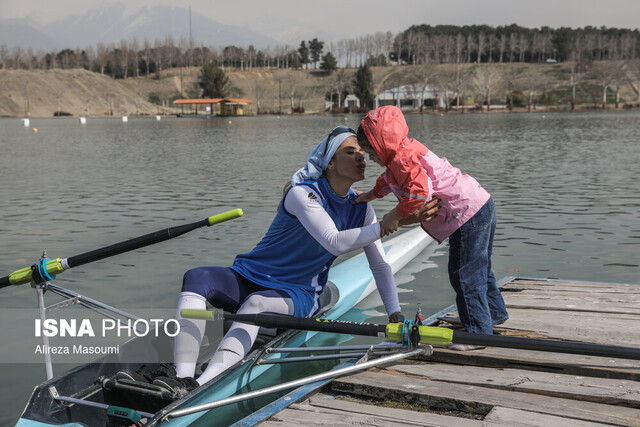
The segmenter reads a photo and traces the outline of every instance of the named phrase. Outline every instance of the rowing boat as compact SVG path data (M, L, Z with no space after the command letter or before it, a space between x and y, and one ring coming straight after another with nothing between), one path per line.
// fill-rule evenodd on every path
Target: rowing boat
M155 386L134 384L114 379L115 373L121 369L135 369L139 367L129 364L115 363L113 358L105 357L95 362L77 367L36 387L17 425L23 427L59 425L67 423L82 423L88 425L113 425L118 419L124 424L141 420L146 425L190 426L208 411L191 412L187 409L232 396L270 370L275 363L257 363L264 360L265 350L280 347L295 348L303 346L319 332L309 331L261 329L259 338L249 355L230 369L198 388L176 400ZM365 256L361 253L331 268L329 275L329 281L321 298L323 305L322 315L329 319L338 319L375 290L375 284ZM388 240L383 244L388 260L395 274L433 242L420 228L414 228ZM202 348L200 356L202 362L208 360L217 345L213 340L211 345ZM47 289L73 296L71 292L49 283ZM151 353L156 348L171 344L155 342L145 346ZM275 352L268 359L285 358L288 354ZM126 352L129 344L133 349L133 343L126 343L121 351ZM155 354L149 354L151 361Z

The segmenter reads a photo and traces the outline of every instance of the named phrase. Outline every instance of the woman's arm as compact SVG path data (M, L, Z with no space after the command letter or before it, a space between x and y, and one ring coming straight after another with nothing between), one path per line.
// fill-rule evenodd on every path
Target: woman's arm
M364 247L379 239L380 233L380 227L378 223L366 223L363 227L340 231L336 227L333 221L323 207L320 195L307 187L295 186L287 194L284 201L284 207L286 211L295 216L316 241L322 245L327 251L336 256ZM372 209L369 204L368 209Z
M396 315L401 314L401 310L395 281L391 267L386 258L382 244L380 240L377 240L364 248L368 261L376 283L377 288L383 302L386 311L391 320L392 315ZM365 224L377 223L377 219L373 209L370 205L365 220Z

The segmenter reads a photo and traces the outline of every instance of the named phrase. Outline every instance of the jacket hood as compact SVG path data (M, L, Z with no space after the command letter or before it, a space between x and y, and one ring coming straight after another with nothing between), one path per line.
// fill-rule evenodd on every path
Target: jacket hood
M374 150L382 162L387 166L392 161L398 151L408 144L408 127L404 116L400 109L394 106L383 106L368 113L366 117L362 120L361 124L366 135Z

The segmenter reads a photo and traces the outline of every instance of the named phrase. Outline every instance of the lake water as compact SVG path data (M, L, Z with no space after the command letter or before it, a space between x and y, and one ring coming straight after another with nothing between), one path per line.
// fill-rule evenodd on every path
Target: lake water
M264 234L275 213L283 185L306 158L312 147L339 123L356 128L361 116L345 116L259 117L224 119L130 118L127 124L116 118L89 118L85 126L74 119L31 119L31 128L24 128L18 119L0 119L0 277L33 263L45 248L50 258L67 257L167 227L192 222L229 209L243 208L244 217L210 228L197 230L177 239L71 270L56 278L58 284L120 308L174 308L184 270L201 265L230 265L235 255L250 250ZM493 261L495 276L547 277L589 281L640 283L640 185L638 180L640 112L624 112L433 115L407 115L411 135L479 181L492 195L497 206L498 224ZM446 272L447 249L445 244L397 277L401 290L400 297L405 315L412 315L419 305L427 315L454 303ZM18 418L34 386L46 379L42 364L0 363L3 379L0 385L0 425L11 425ZM36 293L27 285L1 289L0 310L1 327L32 333L32 325L12 324L11 309L36 307ZM380 300L374 298L358 309L375 321L382 321ZM356 188L369 189L382 169L370 161L366 180ZM380 216L395 205L391 196L373 203Z

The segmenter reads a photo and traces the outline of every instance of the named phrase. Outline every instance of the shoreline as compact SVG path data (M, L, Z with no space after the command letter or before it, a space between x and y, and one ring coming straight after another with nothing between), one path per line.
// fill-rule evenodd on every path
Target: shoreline
M435 110L431 109L422 111L416 110L403 110L403 114L418 115L422 114L429 115L450 115L483 114L487 115L504 114L570 113L601 112L599 113L634 111L640 110L640 104L626 105L617 108L613 107L604 109L602 107L588 106L577 106L573 111L569 108L549 107L540 107L530 110L526 107L515 107L511 110L501 107L495 107L490 110L482 109L475 107L466 108L462 111L453 109L446 111L442 109ZM94 114L82 115L44 116L6 115L0 115L0 119L78 119L82 117L89 118L111 118L118 119L124 117L135 118L173 117L180 118L180 113L173 113L164 112L156 114L146 114L98 115ZM191 115L187 118L218 118L225 119L241 117L260 117L273 116L277 117L316 116L333 116L356 115L365 115L368 110L360 112L332 112L288 113L276 114L278 113L268 113L240 116L214 116L201 114L201 117Z

